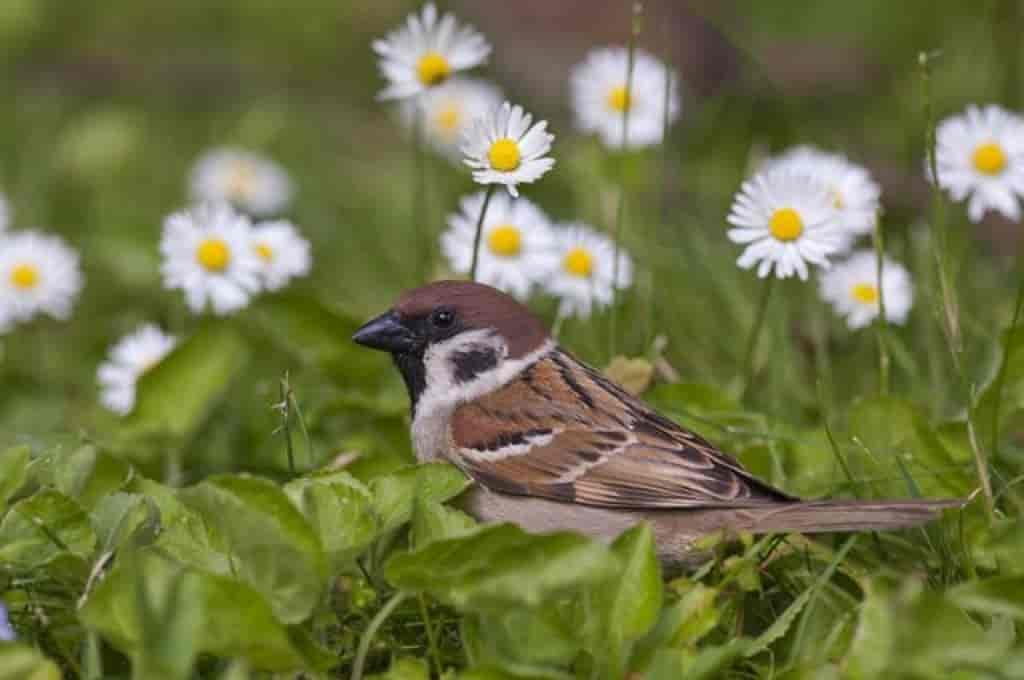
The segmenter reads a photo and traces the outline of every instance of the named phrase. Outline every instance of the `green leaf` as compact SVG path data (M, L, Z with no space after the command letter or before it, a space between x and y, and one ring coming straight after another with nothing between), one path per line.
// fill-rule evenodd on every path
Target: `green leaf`
M123 488L130 480L134 473L129 464L106 453L99 451L93 445L85 445L68 454L62 455L57 459L53 472L53 482L59 491L74 499L85 508L90 509L102 498Z
M844 663L848 675L852 680L882 677L889 663L893 650L895 638L893 612L887 599L877 583L870 581L865 589L865 597L860 607L860 614L856 630Z
M160 433L183 438L201 425L212 408L243 368L247 360L247 346L231 324L223 319L205 322L190 338L181 343L157 365L141 377L138 384L136 406L125 422L130 431L142 434Z
M475 665L482 665L521 677L562 678L581 649L572 618L559 603L549 603L536 609L516 608L500 613L466 614L461 622L460 635L469 657Z
M22 644L10 642L0 642L0 680L61 680L61 673L58 667L34 648Z
M326 368L342 384L364 385L391 368L385 357L379 357L367 352L351 341L352 336L363 323L343 313L328 307L311 295L287 292L264 296L253 305L250 316L281 346L304 362Z
M649 524L643 523L625 532L615 540L611 547L612 551L619 559L621 571L605 581L587 588L583 628L588 650L597 661L603 677L619 677L623 675L632 642L646 633L656 622L661 608L663 589L660 567L655 552L654 536Z
M128 655L135 655L144 642L143 614L136 588L137 580L142 577L148 589L164 588L175 579L181 579L180 592L187 594L200 615L195 627L196 646L198 651L226 658L245 658L255 669L280 672L304 669L324 669L336 663L300 633L283 625L274 617L271 607L261 593L239 580L202 571L178 563L154 548L146 548L130 559L118 559L114 567L96 587L79 613L84 624L100 633L113 645ZM192 621L193 611L187 617Z
M254 477L224 475L212 477L197 485L180 492L181 501L201 514L203 518L225 541L233 573L262 592L270 601L276 616L286 623L298 623L307 619L320 600L326 582L326 562L318 536L280 488L272 482Z
M28 474L28 466L31 450L29 446L16 446L0 452L0 512L5 507L7 503L26 482Z
M805 589L769 627L758 636L744 652L747 657L752 657L764 651L774 642L785 634L815 593L829 581L837 568L856 541L856 535L852 535L836 553L832 561L812 585Z
M562 593L601 581L617 567L617 561L605 545L575 534L563 533L531 535L514 525L502 524L484 527L470 534L458 538L436 541L417 551L396 555L386 564L385 573L389 581L398 588L415 592L425 592L460 609L470 611L500 611L507 607L519 606L534 607Z
M12 506L0 525L0 563L22 568L33 568L42 566L63 555L72 555L87 561L96 546L96 538L85 511L74 501L56 490L42 490Z
M722 677L722 672L746 654L749 641L737 638L721 646L711 646L696 650L663 649L656 654L648 672L644 677L648 680L676 680L682 678L689 680L699 680Z
M1010 616L1017 619L1024 619L1024 576L1016 575L1012 576L1001 576L980 580L965 582L947 591L949 599L962 608L991 616Z
M320 473L298 478L285 485L284 491L317 533L327 557L332 574L352 567L355 559L371 544L378 531L378 521L372 506L372 500L369 490L357 480L342 470L327 473Z
M403 657L398 657L393 660L389 669L386 673L369 676L376 680L429 680L430 676L428 665L425 660Z
M144 543L155 539L160 526L160 516L156 504L147 497L137 494L118 492L102 498L96 505L91 514L92 524L96 533L101 553L115 551L131 538L140 537Z
M192 667L198 652L203 614L201 584L198 579L190 578L184 568L144 570L135 568L134 573L135 610L138 614L139 640L133 655L133 678L144 680L151 678L166 678L170 680L184 680L190 676Z
M419 549L434 541L457 537L466 534L478 526L476 521L472 517L457 509L448 507L436 501L425 499L421 494L417 494L414 504L414 509L412 519L412 541L414 548Z
M375 511L380 521L380 532L385 533L393 530L410 521L412 514L414 499L421 498L425 501L444 502L458 495L468 486L469 482L465 475L455 467L446 463L428 463L404 468L394 473L375 478L369 483Z

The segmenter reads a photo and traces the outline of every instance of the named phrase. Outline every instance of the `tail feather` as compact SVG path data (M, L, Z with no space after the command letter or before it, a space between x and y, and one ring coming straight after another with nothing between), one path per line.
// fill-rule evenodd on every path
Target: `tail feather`
M937 519L944 509L962 507L966 501L961 499L942 499L938 500L888 500L878 501L832 500L810 501L780 504L773 507L743 509L738 513L740 522L733 525L734 529L756 533L809 533L847 532L871 530L891 530L915 527Z

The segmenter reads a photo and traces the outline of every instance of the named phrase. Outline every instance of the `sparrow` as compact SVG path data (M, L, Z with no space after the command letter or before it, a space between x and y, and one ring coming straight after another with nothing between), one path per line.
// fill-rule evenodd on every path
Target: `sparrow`
M916 526L937 518L943 509L963 505L961 500L802 500L753 477L736 459L661 414L559 346L542 323L514 298L490 286L466 281L439 281L403 293L390 310L366 323L352 337L357 344L390 353L411 398L413 447L419 461L446 460L461 469L473 482L462 505L481 522L512 522L533 533L569 529L608 541L643 520L653 527L659 560L668 565L685 564L692 556L693 542L710 533L813 533L900 529Z

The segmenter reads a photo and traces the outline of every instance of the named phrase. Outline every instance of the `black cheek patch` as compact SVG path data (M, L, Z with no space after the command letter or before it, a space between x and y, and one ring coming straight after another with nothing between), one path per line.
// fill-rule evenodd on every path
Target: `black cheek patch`
M496 350L489 348L480 348L454 353L450 360L453 366L455 380L459 383L465 383L470 381L480 374L497 367L498 359Z

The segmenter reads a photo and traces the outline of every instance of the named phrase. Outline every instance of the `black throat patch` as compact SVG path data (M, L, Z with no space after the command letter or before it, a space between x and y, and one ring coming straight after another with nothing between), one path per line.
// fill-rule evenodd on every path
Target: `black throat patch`
M405 384L410 398L411 410L414 417L418 398L426 388L426 370L422 353L403 353L392 355L393 360L401 375Z
M497 349L489 347L475 347L467 350L453 353L450 359L456 382L463 384L471 381L482 373L494 369L498 363Z

